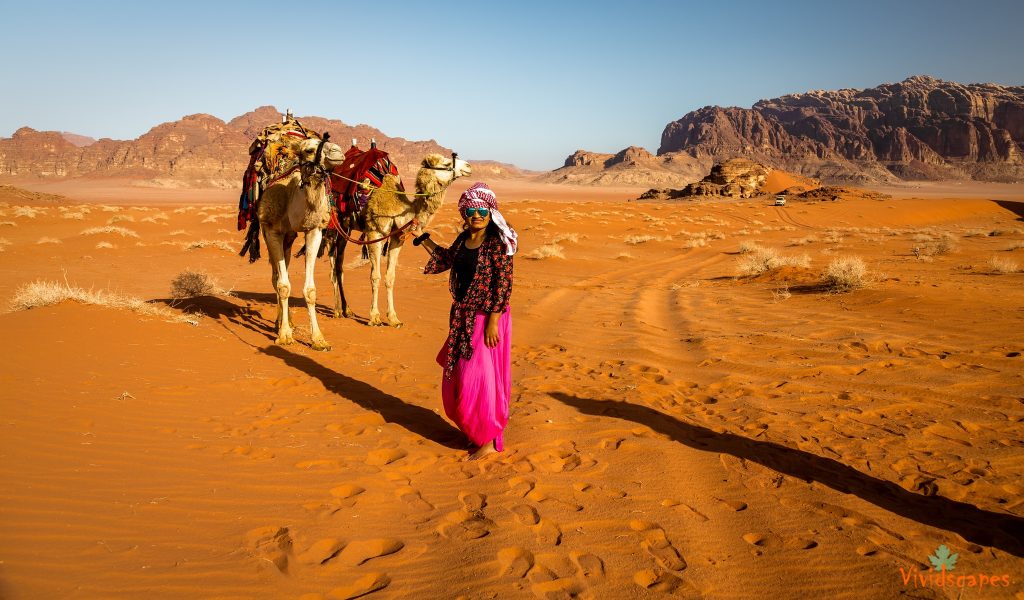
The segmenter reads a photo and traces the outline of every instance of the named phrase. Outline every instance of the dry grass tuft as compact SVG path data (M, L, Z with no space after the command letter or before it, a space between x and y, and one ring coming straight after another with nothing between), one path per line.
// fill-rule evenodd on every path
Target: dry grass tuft
M182 315L163 306L148 303L140 299L109 291L96 291L73 287L68 284L50 281L39 281L22 286L16 291L11 303L11 310L18 311L53 305L69 300L85 304L128 310L144 315L162 318L171 322L180 322L198 325L198 315Z
M187 242L182 245L187 250L201 249L211 247L230 252L234 252L234 248L227 242L220 240L196 240L198 241Z
M185 270L175 277L171 282L170 294L172 298L180 300L200 296L208 296L217 295L220 291L217 285L208 275L204 273Z
M558 245L554 243L549 243L538 247L523 257L525 258L537 260L548 258L565 258L563 249Z
M799 256L783 256L776 249L757 246L738 261L738 271L741 276L753 276L788 266L801 267L809 267L811 258L806 254Z
M792 246L800 246L807 245L820 241L817 237L812 235L801 238L791 239L789 245Z
M110 218L107 222L108 225L112 225L119 222L134 222L135 220L132 215L124 214L117 214Z
M998 274L1007 274L1019 272L1020 268L1017 262L1009 258L993 256L989 261L988 265L991 271Z
M68 211L61 214L63 219L79 220L84 220L86 212L72 212Z
M6 246L8 246L12 244L8 239L4 238L0 238L0 252L3 252L6 248Z
M580 238L579 234L573 233L563 233L565 234L556 235L550 242L556 244L563 242L578 243Z
M102 227L94 227L82 231L81 235L113 234L117 234L123 237L131 237L138 238L140 237L135 231L117 226L108 226L110 225Z
M50 237L43 236L35 243L40 244L58 244L62 243L61 239Z
M823 274L822 279L829 291L836 292L847 292L865 287L867 283L867 269L863 260L857 256L835 257L830 263Z

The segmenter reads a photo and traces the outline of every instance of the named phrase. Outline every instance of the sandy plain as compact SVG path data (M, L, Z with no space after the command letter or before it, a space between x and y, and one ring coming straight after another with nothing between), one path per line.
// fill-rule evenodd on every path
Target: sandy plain
M250 264L236 255L235 191L154 190L87 182L21 186L70 197L62 205L0 197L0 297L6 301L35 280L135 297L171 316L191 315L197 326L128 310L69 302L0 314L6 337L0 362L0 598L306 598L652 598L1023 598L1024 571L1024 231L1022 186L890 191L896 197L771 205L769 199L683 202L629 202L643 190L561 187L513 180L494 182L504 213L522 235L513 298L514 394L505 454L465 463L465 441L441 412L435 354L446 336L447 278L421 275L426 253L412 246L403 250L396 295L403 329L367 328L368 268L350 254L345 283L359 318L333 319L326 261L317 270L322 329L334 348L326 353L310 350L301 294L292 294L298 345L273 345L274 301L266 263ZM868 267L866 288L833 294L820 279L833 258L858 255ZM172 302L169 282L186 268L210 275L226 293ZM739 272L756 245L793 259L792 265L748 276ZM950 575L976 578L939 586L927 558L944 545L959 557ZM442 241L454 238L459 181L432 229ZM302 272L294 261L291 282L301 285Z

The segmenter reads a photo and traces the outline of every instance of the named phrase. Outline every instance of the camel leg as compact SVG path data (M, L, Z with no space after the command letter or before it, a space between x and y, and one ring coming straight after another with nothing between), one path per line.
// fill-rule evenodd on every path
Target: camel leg
M389 325L397 328L403 325L397 315L394 298L394 286L396 275L399 254L402 248L401 240L396 237L392 239L389 245L387 270L384 277L388 303L388 319Z
M276 343L280 345L287 345L294 342L293 332L288 313L288 302L290 294L290 283L288 278L287 261L287 251L284 246L284 234L264 229L264 238L272 268L273 285L277 293L278 299L277 333Z
M313 350L330 350L330 345L323 335L318 325L316 310L316 291L314 274L318 251L322 240L322 229L316 228L305 233L305 275L303 293L306 302L310 320L311 339Z
M334 314L335 318L343 317L348 318L353 318L354 313L348 305L344 292L344 275L343 270L345 249L348 243L345 238L339 235L336 240L334 250L330 255L332 283L335 301Z
M374 326L378 326L383 324L381 320L378 302L379 296L379 286L381 278L380 270L383 242L378 242L367 246L370 265L371 297L371 304L368 325Z

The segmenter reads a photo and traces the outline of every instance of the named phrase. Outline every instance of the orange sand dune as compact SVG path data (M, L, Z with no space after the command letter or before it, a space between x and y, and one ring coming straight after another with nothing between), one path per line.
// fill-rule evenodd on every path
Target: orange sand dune
M627 203L638 191L559 187L511 180L495 183L505 214L521 234L514 295L514 398L505 454L463 463L465 441L441 412L435 354L447 333L448 281L420 274L426 253L410 246L403 254L396 294L403 329L367 328L368 270L351 256L346 288L360 319L331 319L327 263L316 273L330 353L311 351L301 299L293 299L298 345L273 345L274 298L265 261L252 266L238 256L232 197L210 205L186 192L142 201L131 188L83 205L68 186L68 207L0 207L0 295L10 299L22 284L43 280L135 296L163 309L200 316L197 327L118 309L69 302L0 315L10 341L3 349L0 457L0 598L23 598L376 598L747 598L764 595L792 598L1020 598L1024 576L1024 357L1024 273L994 271L992 258L1024 265L1024 221L1005 205L983 199L856 200L771 206L768 200ZM816 278L837 257L859 255L868 267L868 287L846 294L827 293ZM936 587L928 558L943 545L959 556L952 575L1000 577L985 588ZM170 281L186 268L207 273L231 293L170 303ZM736 276L751 242L806 263L755 278ZM436 239L452 239L457 221L451 196L433 227Z

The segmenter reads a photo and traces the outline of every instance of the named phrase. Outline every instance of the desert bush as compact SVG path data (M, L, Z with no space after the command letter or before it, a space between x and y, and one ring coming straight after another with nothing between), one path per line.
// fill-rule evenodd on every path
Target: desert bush
M1017 262L1009 258L993 256L988 263L991 271L1000 274L1007 274L1021 271Z
M546 244L536 248L532 251L524 256L525 258L537 260L548 258L565 258L564 252L562 248L556 244Z
M103 227L95 227L86 229L81 232L81 235L114 234L120 235L123 237L133 237L137 238L140 237L135 231L117 226L105 226Z
M743 254L747 254L755 251L764 249L760 244L754 241L742 241L739 246L739 253Z
M108 225L112 225L119 222L134 222L135 220L132 215L124 214L117 214L110 218L107 222Z
M0 221L0 226L17 226L16 222L10 221L2 221L1 223Z
M11 243L8 239L4 238L0 238L0 252L2 252L7 248L5 247L11 245Z
M103 241L98 243L94 246L98 249L111 249L116 247L112 244L108 242Z
M822 277L823 282L830 291L837 292L847 292L867 286L867 269L863 260L857 256L835 257L829 264Z
M61 239L50 237L43 236L35 243L40 244L58 244L62 243Z
M42 210L26 206L19 206L14 208L12 216L16 217L35 218Z
M127 310L149 316L159 317L172 322L183 322L198 326L198 317L194 315L182 315L163 306L148 303L140 299L109 291L96 291L73 287L68 284L50 281L38 281L19 287L11 301L11 309L17 311L58 304L68 300L87 304Z
M628 244L635 245L658 239L654 236L650 235L633 235L626 237L623 241Z
M1005 249L1005 251L1013 251L1019 249L1024 248L1024 242L1015 242Z
M235 252L231 245L227 242L219 240L198 240L184 243L183 245L186 250L202 249L203 248L212 247L229 252Z
M793 294L789 291L788 285L784 285L772 291L773 302L776 303L789 299Z
M806 254L799 256L783 256L776 249L758 246L738 261L738 271L741 276L753 276L787 266L806 267L810 266L810 257Z
M61 216L63 219L80 220L84 220L85 216L85 212L76 212L66 211L62 212Z
M578 243L580 238L578 234L574 233L566 233L564 234L559 234L552 238L551 243L555 243L555 244L563 242Z
M792 246L797 246L808 245L815 242L820 241L817 237L812 235L801 238L791 239L789 245Z
M171 282L170 294L173 299L182 299L191 298L199 296L207 296L216 295L218 288L209 276L204 273L185 270L176 276Z

